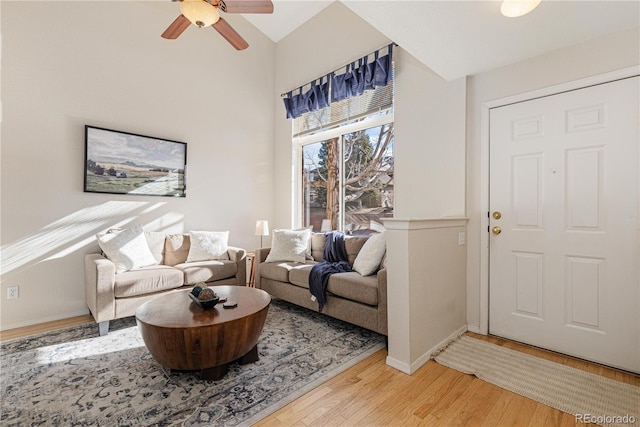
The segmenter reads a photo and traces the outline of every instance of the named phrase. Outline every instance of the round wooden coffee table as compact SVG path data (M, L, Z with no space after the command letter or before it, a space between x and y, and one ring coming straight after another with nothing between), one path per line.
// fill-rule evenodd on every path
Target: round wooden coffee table
M153 358L163 366L175 370L200 370L202 379L220 379L227 373L228 364L237 360L242 364L258 361L257 341L263 328L271 299L268 293L260 289L238 286L214 286L216 294L238 303L236 308L223 308L222 303L218 303L214 308L203 309L189 298L187 290L162 295L145 303L137 309L135 317L143 339Z

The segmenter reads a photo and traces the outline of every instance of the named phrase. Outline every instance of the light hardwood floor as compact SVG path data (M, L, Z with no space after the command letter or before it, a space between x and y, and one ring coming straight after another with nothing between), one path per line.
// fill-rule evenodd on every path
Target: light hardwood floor
M72 326L94 322L92 315L84 315L71 318L54 321L35 325L12 329L4 331L0 331L0 341L23 337L35 334L61 329Z
M385 364L386 351L382 350L257 423L256 426L457 426L582 426L586 424L575 422L575 417L500 388L471 376L459 372L430 361L411 376L401 373ZM640 386L640 377L613 369L496 337L468 333L470 336L610 378Z
M469 375L464 374L430 361L410 376L385 365L386 350L381 350L258 422L254 426L433 426L565 426L569 427L586 425L576 422L573 416L507 391ZM640 386L640 377L596 364L495 337L468 333L470 336L620 381ZM91 316L80 316L75 318L1 332L0 340L6 340L94 321Z

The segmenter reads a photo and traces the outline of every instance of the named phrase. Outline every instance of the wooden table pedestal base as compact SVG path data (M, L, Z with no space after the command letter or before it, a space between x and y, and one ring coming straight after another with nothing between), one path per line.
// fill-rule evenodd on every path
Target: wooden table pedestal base
M210 380L217 381L223 378L227 374L229 365L235 362L230 362L232 363L224 364L219 366L203 369L200 372L200 378L204 380ZM244 365L258 361L259 359L257 343L249 352L237 360L240 365Z

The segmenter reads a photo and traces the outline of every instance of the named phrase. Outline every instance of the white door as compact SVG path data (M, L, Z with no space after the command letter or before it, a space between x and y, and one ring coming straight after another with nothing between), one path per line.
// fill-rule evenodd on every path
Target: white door
M497 108L490 110L490 299L489 332L493 334L623 369L640 372L639 177L639 76Z

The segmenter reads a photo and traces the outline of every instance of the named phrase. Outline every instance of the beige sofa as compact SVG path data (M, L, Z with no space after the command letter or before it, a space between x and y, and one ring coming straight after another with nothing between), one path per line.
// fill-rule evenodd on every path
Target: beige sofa
M159 295L189 287L198 282L205 282L209 285L246 285L246 250L228 246L228 260L214 260L191 262L186 262L190 247L190 238L188 234L168 234L153 232L144 232L150 251L159 264L117 273L115 264L101 253L94 253L85 255L85 295L86 303L99 326L100 336L108 333L109 321L134 315L137 308L145 302Z
M387 272L383 258L380 268L372 275L362 276L356 271L331 274L327 287L327 301L321 313L382 334L387 336ZM309 288L309 277L312 267L322 259L325 241L325 233L313 233L311 237L311 256L305 263L289 262L265 262L271 248L256 249L255 266L255 286L264 290L273 296L312 310L318 310L318 303L311 300ZM345 245L349 261L352 265L368 237L346 237Z

